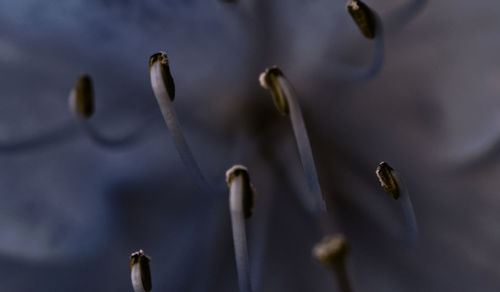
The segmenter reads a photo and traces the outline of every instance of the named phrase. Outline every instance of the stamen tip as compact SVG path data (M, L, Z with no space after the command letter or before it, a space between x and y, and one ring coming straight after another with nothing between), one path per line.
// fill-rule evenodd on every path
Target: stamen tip
M394 175L394 170L389 164L385 162L381 162L376 170L376 174L378 178L381 185L388 195L395 200L399 199L400 195L400 187L397 180Z
M233 182L236 177L241 177L243 184L242 191L243 189L243 211L245 218L250 218L253 212L254 206L254 202L256 194L255 195L255 190L251 183L247 168L242 165L233 165L230 169L226 171L226 181L230 189Z
M265 72L261 73L259 77L259 81L262 87L271 91L272 98L279 112L284 115L288 115L289 111L288 104L286 99L285 94L279 83L278 78L285 78L283 72L276 66L266 69Z
M151 70L151 68L156 61L160 62L160 64L169 66L168 65L168 57L166 53L166 52L161 51L152 55L149 60L149 66Z
M73 113L77 116L85 118L90 118L94 112L94 91L92 82L91 77L87 74L83 74L78 78L77 82L71 92L69 100L70 108Z
M344 236L340 234L330 235L323 238L319 243L314 246L313 251L313 255L316 259L319 262L328 268L337 269L339 266L344 264L345 259L349 253L350 247L347 240Z
M366 4L361 1L357 0L350 0L347 4L347 10L360 30L363 35L367 38L372 39L376 36L376 18L373 12Z
M144 250L139 250L139 251L132 253L130 258L131 274L131 278L133 287L135 292L144 291L151 291L152 287L151 279L151 275L149 266L150 258L142 251Z
M156 62L159 62L161 75L168 94L172 102L175 97L175 84L169 68L169 61L166 52L162 51L152 55L149 60L149 67L151 71Z

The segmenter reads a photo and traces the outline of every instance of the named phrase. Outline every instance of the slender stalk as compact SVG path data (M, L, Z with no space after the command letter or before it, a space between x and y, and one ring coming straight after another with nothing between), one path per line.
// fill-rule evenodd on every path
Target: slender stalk
M41 148L50 146L55 144L64 142L70 140L76 133L75 128L76 127L69 122L65 123L60 126L43 133L16 141L0 142L0 155L4 154L8 154L19 153L28 151L33 150L40 150Z
M385 56L384 35L383 23L377 13L373 12L375 20L376 25L375 30L376 31L374 39L374 45L375 49L373 57L370 66L365 69L360 69L357 73L353 73L352 77L356 79L361 79L373 77L379 73L383 66Z
M236 263L240 292L252 292L249 264L248 261L248 253L246 233L245 220L251 216L253 207L254 191L253 187L251 186L247 170L244 166L236 165L226 172L226 178L229 189L229 206L230 210L234 245Z
M397 31L404 27L408 23L416 17L419 13L424 8L428 1L429 0L413 0L409 1L392 13L389 16L386 23L388 28L389 33Z
M141 140L140 138L145 132L145 128L143 124L139 126L130 133L124 135L120 137L108 137L104 134L98 131L88 120L79 118L77 120L80 126L90 139L95 143L100 146L109 148L113 148L130 146L135 143L137 143Z
M335 271L340 291L347 292L348 292L352 291L348 274L347 269L345 264L340 266L335 270Z
M195 180L197 187L203 192L211 192L212 187L208 184L195 160L183 134L174 108L172 104L175 94L175 89L172 76L171 76L166 52L159 52L159 53L152 55L150 59L150 75L152 88L164 119L180 157L187 169Z
M292 87L279 68L274 67L261 74L260 81L262 86L270 90L275 104L280 112L284 115L289 114L297 145L308 188L312 196L304 196L300 198L303 202L308 210L315 213L321 211L325 211L326 209L321 190L309 139L298 101Z
M401 197L400 205L404 215L407 228L407 240L410 245L415 245L418 241L418 227L413 206L409 194L406 190Z
M350 247L346 238L342 235L339 234L327 236L313 248L313 255L319 263L332 270L337 280L341 292L348 292L352 291L348 275L346 264L346 260L350 250Z
M252 230L254 235L250 243L250 254L252 254L252 258L250 259L251 275L251 279L252 287L257 290L262 290L262 278L266 264L265 259L266 259L269 247L269 233L270 225L269 221L271 216L273 196L262 196L259 201L259 216L256 216L252 224Z
M410 197L409 192L398 173L386 162L381 162L377 168L376 173L381 185L389 196L395 200L399 200L403 214L405 218L405 223L407 231L407 240L410 245L415 245L418 240L418 226L415 214Z

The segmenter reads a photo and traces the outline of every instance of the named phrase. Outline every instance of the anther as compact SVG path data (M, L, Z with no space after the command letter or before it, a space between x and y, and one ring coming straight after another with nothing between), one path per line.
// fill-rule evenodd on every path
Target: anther
M152 287L151 277L149 263L150 259L141 249L139 251L132 253L130 258L131 276L132 285L135 292L146 292L151 291Z
M370 8L365 4L361 1L357 0L350 0L347 4L347 10L352 17L354 21L357 25L361 32L366 38L373 39L376 34L376 19L374 14Z

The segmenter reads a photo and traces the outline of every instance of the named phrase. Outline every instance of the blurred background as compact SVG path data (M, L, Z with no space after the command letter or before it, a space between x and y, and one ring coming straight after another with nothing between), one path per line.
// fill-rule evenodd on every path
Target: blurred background
M65 1L1 0L0 9L0 291L131 291L129 255L141 248L151 257L153 291L238 291L224 171L238 162L247 166L258 195L254 214L248 225L252 278L255 291L337 291L336 279L311 257L311 248L325 235L314 217L305 210L297 195L307 191L289 119L278 114L267 91L260 87L257 76L269 66L278 64L295 88L306 122L324 195L328 203L334 231L345 234L352 246L347 268L355 291L498 291L500 271L500 201L498 195L500 164L500 58L500 12L498 1L366 0L366 4L377 11L384 25L384 66L370 72L377 41L364 39L346 11L344 0L243 0L232 3L213 0L69 0ZM176 88L175 106L186 137L203 173L217 191L209 196L198 191L179 157L150 88L148 58L160 50L167 51ZM106 137L117 138L140 132L127 143L107 148L97 144L80 127L68 109L68 94L82 73L89 73L94 81L96 110L89 123ZM420 228L420 241L415 248L404 243L404 222L399 205L385 194L374 173L379 161L387 161L402 175L409 189Z

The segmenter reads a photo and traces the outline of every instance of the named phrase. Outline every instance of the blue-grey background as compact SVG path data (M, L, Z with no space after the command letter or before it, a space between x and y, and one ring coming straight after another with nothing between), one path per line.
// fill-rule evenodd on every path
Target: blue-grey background
M311 258L310 248L323 237L318 224L301 206L296 194L306 190L289 120L278 114L268 93L259 86L257 77L266 67L279 64L297 91L307 124L323 190L332 211L332 225L350 239L352 247L348 267L355 291L498 291L500 271L500 201L499 197L500 85L500 8L497 1L398 1L366 0L386 24L385 65L376 77L354 81L341 74L350 70L363 70L371 60L374 43L363 38L345 10L345 0L243 0L238 4L207 0L151 0L137 1L97 0L1 0L0 5L0 145L21 144L0 152L0 291L131 291L128 256L140 248L152 257L153 291L238 291L226 191L207 197L196 190L173 145L149 85L148 56L162 49L168 52L177 91L175 106L190 146L208 180L224 191L224 171L237 162L247 165L258 193L255 213L249 224L250 257L255 291L331 291L337 288L331 275ZM120 137L142 126L141 137L128 147L102 148L94 143L81 131L68 110L67 99L72 87L81 73L91 74L96 90L96 112L90 122L109 137ZM399 207L381 189L373 171L382 159L390 163L401 173L410 190L422 236L417 248L407 248L403 241L404 226ZM21 149L23 141L62 127L70 131L36 147Z

